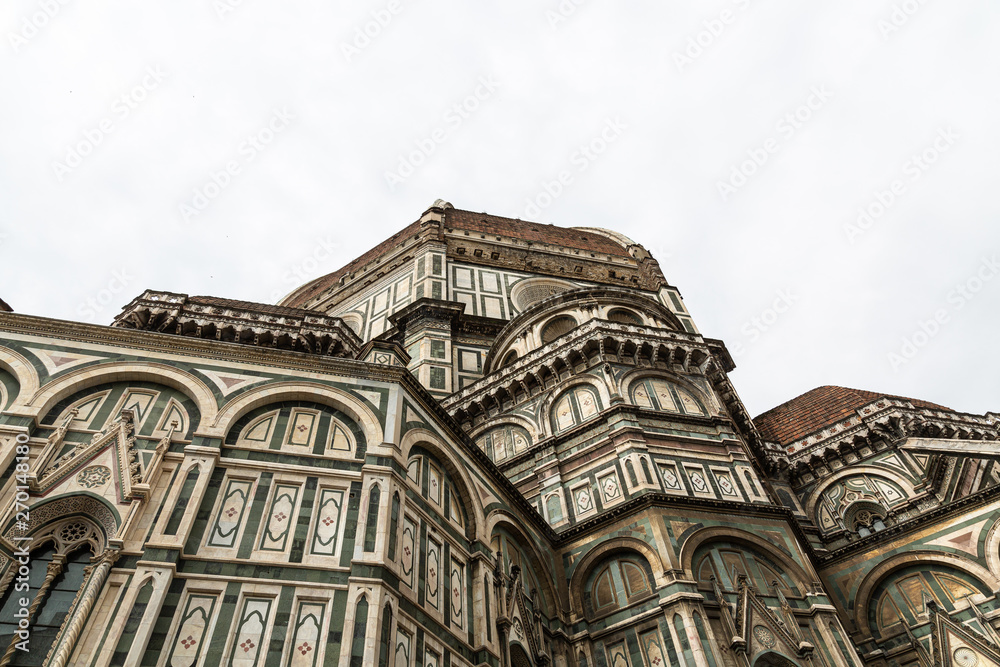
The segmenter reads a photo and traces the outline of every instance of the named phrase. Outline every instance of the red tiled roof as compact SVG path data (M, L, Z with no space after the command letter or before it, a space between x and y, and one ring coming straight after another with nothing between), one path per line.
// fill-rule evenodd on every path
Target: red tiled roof
M835 386L822 386L811 390L756 417L754 423L764 439L786 445L822 428L852 416L858 408L881 398L891 398L911 402L915 407L936 410L951 410L936 404L915 399L868 391Z
M588 231L561 227L451 208L445 208L442 226L446 228L518 239L622 257L630 257L625 247L608 237ZM388 253L397 246L401 239L417 234L422 223L418 220L403 229L338 270L314 280L302 288L287 305L300 306L337 283L343 275L349 274Z
M629 257L626 248L608 237L586 231L556 226L455 209L445 209L444 226L473 232L517 238L523 240L549 244L621 257Z
M322 292L331 286L337 284L343 275L348 274L386 254L397 245L402 238L415 234L419 231L421 222L417 220L341 268L314 280L305 287L302 291L297 293L294 298L288 305L297 307L305 303L314 296Z

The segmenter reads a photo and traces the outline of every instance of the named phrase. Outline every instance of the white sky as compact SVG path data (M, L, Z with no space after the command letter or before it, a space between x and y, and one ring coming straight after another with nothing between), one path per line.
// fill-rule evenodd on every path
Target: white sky
M562 171L567 185L532 218L565 226L602 226L623 232L655 253L669 281L679 287L703 334L725 340L738 362L732 381L754 415L816 386L838 384L921 398L973 413L1000 409L996 334L1000 288L998 201L1000 7L988 2L847 1L819 4L749 0L615 3L595 0L485 3L401 0L354 3L207 0L128 4L71 0L12 0L4 5L0 51L0 258L0 294L17 312L105 324L144 288L271 302L307 279L332 271L406 225L439 196L462 208L522 218ZM844 229L896 182L897 193L882 215L850 238ZM421 144L434 151L391 189L385 176ZM219 192L208 184L230 161L239 170ZM609 141L600 155L578 152L606 130ZM762 165L746 164L746 182L730 181L733 170L754 155ZM920 327L937 314L942 321L930 337ZM791 304L781 314L768 311L783 295ZM375 37L355 42L366 26ZM195 200L207 184L211 200ZM720 181L739 185L723 194ZM911 161L925 152L932 164Z

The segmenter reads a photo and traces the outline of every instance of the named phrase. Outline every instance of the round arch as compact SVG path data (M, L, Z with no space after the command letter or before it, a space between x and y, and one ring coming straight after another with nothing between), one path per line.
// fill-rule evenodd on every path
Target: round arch
M520 415L509 414L505 414L484 422L476 427L469 435L474 442L482 435L494 428L507 425L518 426L524 428L532 439L531 446L534 446L543 436L536 423Z
M231 424L253 409L272 403L285 401L304 400L330 406L343 412L356 421L363 431L369 448L381 446L384 441L382 425L374 413L359 399L346 392L329 386L311 382L287 381L275 383L267 383L250 390L231 400L220 409L213 421L205 420L206 427L200 432L217 437L224 437Z
M480 535L485 524L485 514L478 494L473 493L474 484L469 477L466 466L457 460L440 438L427 429L415 428L409 430L402 438L400 445L404 468L409 459L411 450L416 446L424 449L438 460L461 496L468 520L466 524L466 538L473 540Z
M722 539L744 543L775 559L775 562L781 565L787 574L793 578L803 591L811 590L812 582L820 580L807 559L803 559L805 566L798 563L789 555L769 542L747 531L726 527L708 527L698 530L686 539L680 550L680 565L690 579L696 580L697 575L693 572L694 564L694 555L699 547L709 542Z
M600 562L606 557L617 552L636 552L646 560L653 574L656 589L667 584L665 576L666 569L657 551L644 541L634 538L620 537L602 543L589 551L581 558L577 562L569 583L569 592L571 608L571 612L582 618L584 616L583 591L586 578L595 565Z
M539 439L553 435L551 412L556 400L575 387L582 385L586 385L595 389L602 404L601 411L607 410L610 405L611 397L607 383L592 375L584 374L575 376L556 386L542 402L540 412L542 419L539 428L541 432Z
M40 379L38 373L29 361L21 354L9 348L0 346L0 367L12 374L18 382L20 388L17 396L11 397L10 408L25 406L29 398L37 393L40 386Z
M883 579L897 570L919 563L925 563L937 565L946 565L976 578L992 591L1000 590L1000 580L986 568L968 559L955 554L942 551L923 550L899 554L885 560L863 577L848 599L854 599L854 613L853 620L856 631L863 633L865 638L872 636L866 618L873 591Z
M218 409L216 400L206 385L195 375L168 365L154 362L110 362L85 367L72 371L44 387L31 398L28 403L36 420L42 418L60 401L76 392L105 383L135 380L158 383L172 388L189 397L196 404L201 415L201 422L194 431L199 432L214 419Z
M540 593L553 616L561 615L563 605L558 595L553 573L547 568L536 546L535 541L529 538L523 529L518 525L519 519L509 512L501 509L495 509L487 516L486 529L482 535L489 537L485 540L488 545L492 545L492 540L498 528L504 530L518 539L520 545L529 556L533 567L543 589Z
M915 494L912 483L900 475L881 467L867 465L863 466L854 466L842 469L830 476L812 491L807 499L804 508L808 517L815 522L816 506L821 495L831 486L843 478L859 475L868 475L881 477L898 485L912 498Z
M622 375L619 381L622 397L629 397L633 384L647 378L658 378L673 383L690 392L706 407L710 414L715 415L719 414L721 407L715 398L714 393L706 391L689 380L665 370L643 367L631 370Z

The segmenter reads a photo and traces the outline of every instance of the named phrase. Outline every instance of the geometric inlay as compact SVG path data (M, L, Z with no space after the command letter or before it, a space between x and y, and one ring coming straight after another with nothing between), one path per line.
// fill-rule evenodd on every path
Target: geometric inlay
M77 476L76 481L82 486L89 489L102 486L111 478L111 471L108 467L101 465L96 465L83 469Z
M754 637L765 647L770 648L776 644L776 640L772 632L767 627L760 625L758 625L753 628Z
M100 357L73 352L59 351L54 351L32 348L25 348L36 356L42 363L50 375L93 361L103 360L107 357Z
M204 375L217 386L223 396L225 396L247 386L267 380L268 378L238 374L227 372L222 373L210 370L199 368L195 369Z

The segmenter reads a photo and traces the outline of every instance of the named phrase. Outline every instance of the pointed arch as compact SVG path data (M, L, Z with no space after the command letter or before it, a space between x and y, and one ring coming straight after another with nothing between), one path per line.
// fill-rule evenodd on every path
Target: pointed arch
M439 436L426 429L413 427L401 438L400 447L404 464L410 460L412 448L417 447L425 450L441 464L460 498L466 518L466 537L471 540L482 534L486 521L481 499L478 494L471 491L477 487L468 472L469 468L450 447Z

